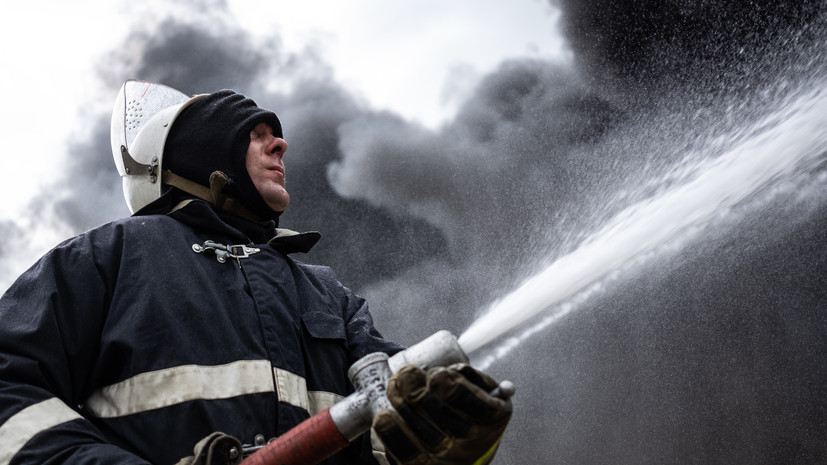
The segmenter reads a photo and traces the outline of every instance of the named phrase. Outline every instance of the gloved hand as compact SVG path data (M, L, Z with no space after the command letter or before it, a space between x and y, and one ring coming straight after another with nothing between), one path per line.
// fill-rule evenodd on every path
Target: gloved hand
M375 416L372 426L395 461L401 465L485 465L492 460L511 415L512 407L511 401L488 394L498 385L491 377L463 363L448 367L431 368L427 373L415 365L404 366L388 381L387 396L395 410L385 409Z
M234 437L220 432L214 432L209 435L198 442L194 448L194 456L185 457L174 465L238 465L242 460L242 445L240 441Z

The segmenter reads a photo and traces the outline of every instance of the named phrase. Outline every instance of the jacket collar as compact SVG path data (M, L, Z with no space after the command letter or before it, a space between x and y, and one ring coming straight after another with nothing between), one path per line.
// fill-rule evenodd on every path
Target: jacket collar
M202 231L210 231L224 237L244 243L267 243L275 249L287 254L296 252L307 253L321 239L321 234L315 231L305 232L298 232L282 228L275 228L275 221L267 221L259 223L214 210L207 202L199 199L187 199L175 206L167 215Z

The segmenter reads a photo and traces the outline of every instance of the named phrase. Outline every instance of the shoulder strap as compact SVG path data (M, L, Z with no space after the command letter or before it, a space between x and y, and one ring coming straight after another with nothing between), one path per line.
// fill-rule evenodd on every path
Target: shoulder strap
M226 174L220 171L214 171L210 177L210 186L209 188L190 180L177 175L168 170L163 170L163 183L175 187L183 191L206 201L219 208L228 212L247 219L258 222L263 221L260 217L245 207L235 199L226 195L221 193L223 189L229 181L229 179Z

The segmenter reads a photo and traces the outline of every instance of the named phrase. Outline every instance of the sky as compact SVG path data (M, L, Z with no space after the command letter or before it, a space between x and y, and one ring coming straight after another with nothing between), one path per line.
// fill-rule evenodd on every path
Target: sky
M279 35L285 49L296 52L307 49L317 51L332 68L336 79L374 108L389 109L429 127L437 127L450 116L481 75L493 70L505 57L539 57L561 61L570 58L556 25L559 12L541 0L517 0L510 2L460 0L451 2L383 2L378 0L285 2L261 2L238 0L227 3L243 29L257 35ZM138 2L90 0L83 8L61 1L19 2L0 17L0 54L6 63L18 63L14 68L6 67L0 77L1 87L7 90L0 134L9 145L8 152L18 154L15 180L0 185L0 195L15 200L0 205L0 210L13 215L61 169L66 141L75 133L89 131L89 111L98 111L113 102L117 89L101 87L96 74L105 53L126 36L131 26L158 11L174 10L177 6L158 1ZM32 144L48 149L32 154Z
M827 113L799 102L822 102L827 91L827 13L821 0L728 2L605 0L386 2L267 2L202 0L194 2L87 2L83 11L64 2L26 3L1 17L4 99L0 128L13 172L0 187L0 287L4 288L39 256L59 241L127 214L111 157L108 129L113 100L123 80L133 77L165 83L190 94L232 87L279 114L290 148L285 160L291 205L279 220L285 228L322 231L323 239L302 261L330 265L344 283L368 299L378 328L387 336L409 345L442 328L461 334L482 312L532 275L594 242L592 233L635 217L639 205L661 205L670 192L703 192L744 182L735 174L699 171L746 147L765 161L793 152L796 168L764 180L702 222L683 223L681 240L655 244L553 310L554 324L544 316L499 340L491 350L508 354L487 365L494 376L516 382L515 413L497 463L818 463L827 460L823 381L827 375L825 231L827 227ZM628 228L661 232L673 212L657 210ZM565 267L597 267L613 250Z

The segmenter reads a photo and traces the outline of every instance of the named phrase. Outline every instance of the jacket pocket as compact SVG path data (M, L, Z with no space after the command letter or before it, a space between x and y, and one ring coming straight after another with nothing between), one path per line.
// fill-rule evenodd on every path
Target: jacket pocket
M344 321L333 314L315 311L303 314L302 319L305 332L304 349L304 360L307 377L308 389L313 390L332 392L340 395L346 394L351 388L347 378L348 362L348 346Z

